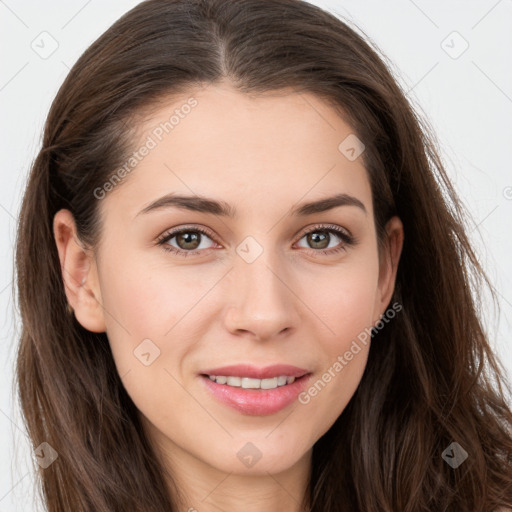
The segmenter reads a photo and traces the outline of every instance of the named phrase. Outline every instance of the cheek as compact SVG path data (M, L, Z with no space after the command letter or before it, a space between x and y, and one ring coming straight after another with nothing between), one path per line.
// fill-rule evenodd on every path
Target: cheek
M156 373L156 368L168 368L174 374L184 356L193 344L195 325L188 320L204 292L199 283L191 283L188 272L161 266L157 267L135 259L127 259L104 266L102 280L102 298L109 341L119 373L123 375L130 371L131 375L140 373L140 378L147 380ZM143 363L152 361L148 368ZM204 286L211 287L208 281Z
M105 276L102 285L102 295L109 342L117 369L127 393L141 412L152 419L158 418L164 424L173 421L171 412L162 406L172 397L173 403L178 404L182 415L197 414L196 405L187 392L179 383L184 381L182 364L194 348L198 335L193 321L194 309L204 292L213 285L207 281L202 288L198 282L191 284L189 273L163 266L158 267L140 263L136 260L126 259L103 269Z
M214 280L212 276L201 281L195 276L192 267L187 268L162 265L161 260L157 265L139 258L133 258L105 266L106 279L103 279L102 294L104 307L107 312L106 319L107 327L115 330L120 324L131 333L132 338L139 336L149 337L153 336L158 339L164 339L177 326L179 321L200 301L204 287L210 287Z
M378 266L377 259L363 254L355 261L341 265L337 269L327 268L316 273L314 277L308 276L303 278L301 287L302 293L301 298L304 302L320 321L319 327L323 333L321 337L324 341L327 353L332 354L341 349L362 331L371 326L374 316L377 298Z
M309 416L323 419L316 424L318 429L311 432L311 439L326 432L343 411L357 389L365 369L371 340L370 335L377 294L378 266L377 259L371 257L367 259L361 258L357 264L339 268L337 276L333 279L332 272L325 278L315 280L319 285L307 297L312 310L320 312L318 325L323 334L317 338L319 350L322 354L322 362L309 386L299 398L299 402Z

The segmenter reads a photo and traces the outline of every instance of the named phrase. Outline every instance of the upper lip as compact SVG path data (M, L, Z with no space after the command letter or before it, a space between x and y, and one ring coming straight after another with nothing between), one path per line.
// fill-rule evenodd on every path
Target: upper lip
M268 366L261 368L256 367L249 364L240 364L208 369L201 371L201 374L220 376L233 376L246 377L260 379L272 378L282 376L292 376L298 378L310 373L308 370L291 365L285 364L277 364Z

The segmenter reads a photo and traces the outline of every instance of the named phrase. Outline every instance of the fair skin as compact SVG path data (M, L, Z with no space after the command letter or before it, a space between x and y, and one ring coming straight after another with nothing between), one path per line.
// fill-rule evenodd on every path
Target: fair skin
M241 413L219 401L206 390L200 370L245 362L260 367L281 362L307 369L314 384L363 331L376 324L390 306L403 239L403 225L396 216L386 224L387 244L379 259L369 181L361 158L350 161L337 147L353 130L325 103L311 94L266 95L257 98L241 94L225 84L195 90L181 100L163 103L140 128L140 139L133 147L139 149L153 129L192 95L199 104L151 150L129 175L100 202L104 230L97 251L91 252L78 243L72 214L62 209L54 217L54 230L67 297L80 324L92 332L106 332L118 371L126 390L141 413L146 432L185 495L182 510L215 511L298 511L308 482L313 444L331 427L358 388L367 360L370 342L307 404L296 401L276 413L258 416ZM228 203L239 211L235 218L169 207L138 213L151 202L169 193L204 196ZM365 210L353 204L301 217L289 213L300 204L329 197L340 192L358 198ZM187 233L201 238L193 248L177 236L165 242L166 247L199 252L185 256L166 251L154 241L176 227L188 227ZM322 231L316 228L317 242L303 233L318 224L336 226L349 232L358 242L351 246L332 231L325 245L320 244ZM160 355L147 367L134 356L134 350L147 338L160 349ZM248 236L263 250L250 264L236 250ZM237 454L250 441L262 456L251 468L242 463ZM212 235L197 234L193 227L205 227Z

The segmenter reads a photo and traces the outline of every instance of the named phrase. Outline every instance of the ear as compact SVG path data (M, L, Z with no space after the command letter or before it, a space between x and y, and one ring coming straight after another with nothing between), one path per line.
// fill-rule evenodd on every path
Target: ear
M58 251L61 269L61 274L67 299L73 309L77 321L86 329L93 332L105 332L106 328L96 263L91 251L83 247L77 236L76 226L73 215L69 210L61 209L55 215L53 221L53 231Z
M379 316L373 320L375 325L385 312L391 300L395 287L398 265L403 246L404 236L403 225L399 217L393 216L387 223L385 229L386 233L381 255L379 261L379 271L378 292L376 308L376 312Z

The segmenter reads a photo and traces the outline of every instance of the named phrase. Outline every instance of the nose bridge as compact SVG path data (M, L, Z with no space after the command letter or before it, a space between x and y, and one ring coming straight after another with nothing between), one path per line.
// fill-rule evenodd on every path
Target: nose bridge
M264 241L260 235L259 240L252 236L247 236L236 248L237 256L235 266L237 277L236 281L244 288L243 293L247 293L247 298L252 297L259 297L267 301L275 299L290 294L285 292L286 287L283 282L286 278L284 274L284 265L277 250L271 247L271 237L267 236Z
M231 328L249 330L261 337L269 337L276 334L282 330L294 326L297 320L296 299L289 287L289 281L285 263L278 252L270 247L272 237L268 236L259 240L252 236L248 236L237 247L232 279L231 298Z

